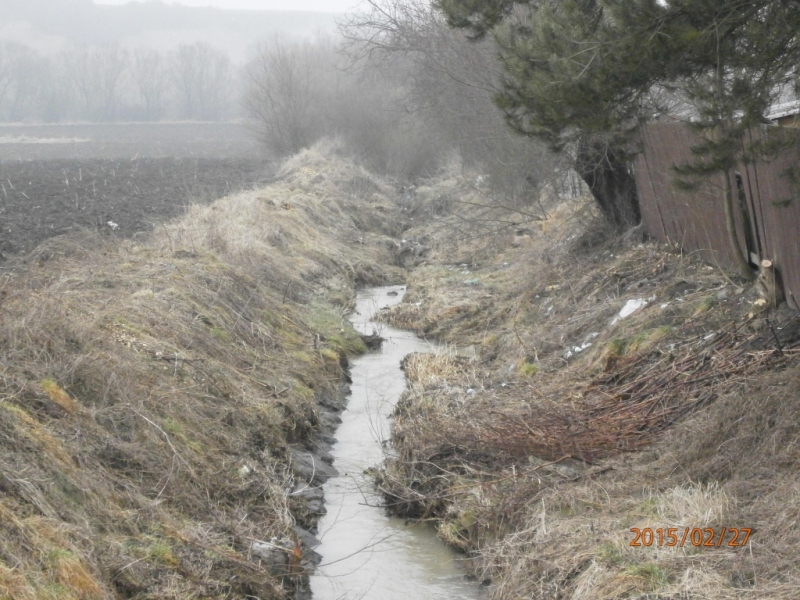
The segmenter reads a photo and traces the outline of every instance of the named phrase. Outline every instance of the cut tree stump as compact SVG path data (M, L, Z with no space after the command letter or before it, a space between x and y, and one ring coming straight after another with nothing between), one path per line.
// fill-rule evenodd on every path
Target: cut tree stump
M783 291L779 281L779 277L775 269L773 261L764 258L761 262L758 280L758 289L760 294L768 303L771 307L776 308L784 299Z

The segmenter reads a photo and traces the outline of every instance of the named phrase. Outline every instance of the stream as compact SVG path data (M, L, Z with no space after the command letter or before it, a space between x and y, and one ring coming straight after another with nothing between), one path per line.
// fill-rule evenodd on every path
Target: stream
M355 310L350 319L357 330L366 334L376 332L386 339L381 349L366 354L354 360L351 365L352 393L336 434L337 441L331 452L340 475L328 480L324 485L327 512L319 523L320 544L316 549L323 559L310 581L314 600L412 600L423 599L466 600L487 598L485 591L478 583L468 582L457 563L459 557L438 539L433 528L423 524L409 525L402 519L388 516L381 506L381 500L364 471L381 463L384 453L384 443L390 436L389 417L397 400L406 387L405 375L400 368L402 357L413 352L429 352L433 347L411 333L371 321L371 317L382 308L397 304L402 300L404 287L396 286L364 290L358 294Z

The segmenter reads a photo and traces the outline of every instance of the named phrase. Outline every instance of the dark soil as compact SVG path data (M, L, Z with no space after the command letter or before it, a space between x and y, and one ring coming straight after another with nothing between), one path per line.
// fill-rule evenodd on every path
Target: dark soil
M0 253L6 255L24 253L50 237L82 229L99 229L112 235L129 236L137 232L152 230L156 224L182 214L189 204L210 202L221 196L262 184L270 179L270 168L263 159L238 157L234 158L138 158L134 160L104 159L71 159L0 162Z

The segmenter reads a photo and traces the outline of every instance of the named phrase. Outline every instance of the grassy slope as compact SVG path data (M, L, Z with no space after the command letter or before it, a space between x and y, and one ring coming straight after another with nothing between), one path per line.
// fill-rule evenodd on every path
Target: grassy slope
M356 227L357 210L376 204L392 215L391 190L324 146L308 151L285 164L276 183L267 188L224 198L209 206L193 207L184 218L164 225L152 240L140 242L87 236L54 239L40 247L0 283L0 569L0 598L33 599L285 597L297 574L276 572L251 553L251 542L292 536L292 474L288 465L290 444L304 444L318 427L317 398L337 392L342 378L342 355L359 350L361 342L342 318L357 284L398 281L381 232Z
M785 309L764 313L753 290L743 290L716 269L657 245L622 241L602 231L579 204L558 206L547 220L517 224L513 234L466 238L450 233L465 221L447 218L404 234L436 239L430 260L411 274L406 302L386 317L389 321L456 344L460 351L440 356L418 355L405 362L411 388L397 409L394 432L398 457L389 462L380 482L397 513L436 519L442 539L466 551L478 576L494 580L493 599L540 598L791 598L800 585L798 510L798 397L800 378L796 351L787 350L798 339L796 315ZM747 548L630 547L632 526L637 528L752 527L754 531ZM610 323L629 299L649 299L649 305L618 323ZM776 351L775 332L785 352Z

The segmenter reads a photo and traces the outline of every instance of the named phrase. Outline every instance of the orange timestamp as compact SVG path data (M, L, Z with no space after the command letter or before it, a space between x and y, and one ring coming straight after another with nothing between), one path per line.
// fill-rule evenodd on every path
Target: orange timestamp
M659 546L674 547L683 547L687 544L697 547L742 547L746 545L752 533L752 528L731 528L723 527L719 530L710 527L702 528L672 528L631 528L630 532L634 534L634 539L630 542L630 546L641 547Z

